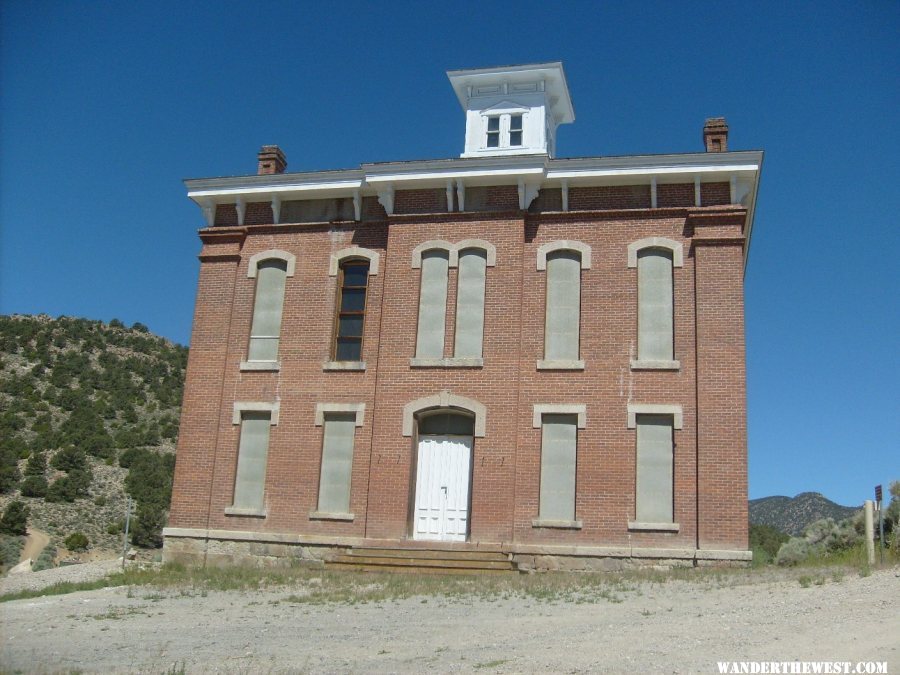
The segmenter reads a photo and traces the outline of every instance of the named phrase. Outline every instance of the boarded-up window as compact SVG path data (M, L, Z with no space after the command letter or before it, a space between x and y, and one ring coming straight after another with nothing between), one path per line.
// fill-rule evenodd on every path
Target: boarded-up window
M652 248L638 251L638 358L642 360L670 360L674 359L673 332L673 272L672 251Z
M418 322L416 357L423 358L442 358L444 349L445 321L448 281L449 255L447 250L434 249L423 253L421 267L421 283Z
M636 420L637 448L636 521L650 523L673 523L673 421L670 415L637 415Z
M241 428L233 504L233 508L262 511L264 504L264 490L271 417L269 412L256 412L244 411L241 417Z
M579 360L580 289L581 273L581 258L578 252L567 250L561 250L548 255L546 264L547 280L545 342L545 360Z
M350 492L354 437L356 422L356 413L327 413L324 418L324 433L319 490L318 511L326 513L348 513L350 505Z
M256 295L254 306L248 357L249 361L273 361L277 360L287 265L283 260L271 259L260 262L257 269Z
M486 252L479 249L466 249L459 255L459 269L454 350L456 358L474 357L478 358L482 356L484 321L484 306L486 275Z
M539 516L541 520L575 521L576 451L577 416L564 414L543 414L542 421L541 466Z

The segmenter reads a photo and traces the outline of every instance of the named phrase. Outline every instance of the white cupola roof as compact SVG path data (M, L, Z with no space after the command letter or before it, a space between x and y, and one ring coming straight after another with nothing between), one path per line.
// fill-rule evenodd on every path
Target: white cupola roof
M466 129L465 148L460 157L480 157L541 154L555 156L556 130L559 125L574 122L575 116L561 61L546 63L448 71L447 75L466 114Z

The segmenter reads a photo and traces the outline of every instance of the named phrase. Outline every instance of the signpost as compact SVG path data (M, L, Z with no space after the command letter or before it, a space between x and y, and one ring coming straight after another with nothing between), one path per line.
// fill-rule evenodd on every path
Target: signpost
M880 561L883 566L884 560L884 536L883 525L882 502L883 493L881 484L875 486L875 499L877 506L879 518L880 555Z

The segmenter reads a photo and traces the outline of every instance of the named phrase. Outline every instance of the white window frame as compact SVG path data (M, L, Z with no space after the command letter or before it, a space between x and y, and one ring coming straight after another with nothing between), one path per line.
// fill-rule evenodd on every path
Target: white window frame
M509 149L518 149L526 147L526 134L527 119L529 112L527 108L510 107L511 108L491 109L482 112L482 137L481 150L487 152ZM521 117L521 127L518 131L522 134L521 142L516 145L511 145L511 123L513 115ZM488 146L489 134L496 133L489 131L489 119L499 119L498 146Z

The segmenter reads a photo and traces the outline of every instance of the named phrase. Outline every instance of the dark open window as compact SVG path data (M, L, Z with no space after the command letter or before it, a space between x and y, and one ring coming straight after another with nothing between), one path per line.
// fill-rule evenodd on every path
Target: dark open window
M351 260L343 263L340 268L340 281L333 353L333 361L361 361L362 343L365 315L369 262L364 260Z

